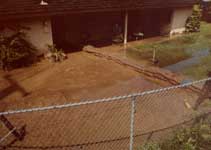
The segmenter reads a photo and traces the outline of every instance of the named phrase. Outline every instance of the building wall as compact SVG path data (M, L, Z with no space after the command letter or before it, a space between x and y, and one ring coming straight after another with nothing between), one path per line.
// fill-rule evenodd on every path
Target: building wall
M184 32L185 30L185 25L187 20L190 15L191 17L192 11L192 7L187 7L189 8L182 8L174 9L172 16L171 24L171 28L170 35L171 36L175 34L180 34Z
M27 35L27 39L42 53L45 53L48 49L47 45L52 45L53 43L52 34L51 21L49 20L44 20L40 21L25 22L21 25L31 28L30 29L26 31Z
M5 36L9 36L15 33L15 30L12 30L11 27L21 27L21 30L26 33L26 40L27 40L34 46L38 49L38 55L41 54L42 54L48 51L48 49L47 45L52 45L53 43L52 36L52 32L51 23L50 19L44 19L42 20L28 20L16 22L15 23L13 22L7 23L8 28L6 28L0 33L4 35Z

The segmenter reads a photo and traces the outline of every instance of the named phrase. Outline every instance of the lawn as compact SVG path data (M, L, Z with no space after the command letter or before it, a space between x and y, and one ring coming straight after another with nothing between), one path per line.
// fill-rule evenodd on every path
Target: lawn
M182 71L185 75L193 77L195 79L199 79L207 77L207 72L210 71L211 71L211 55L203 58L201 58L200 63L197 64ZM203 22L201 28L201 32L196 34L198 38L197 38L196 42L192 45L191 46L192 52L199 50L206 49L206 48L211 49L211 39L210 41L211 35L211 24L208 24Z
M189 76L195 79L199 79L206 78L207 76L207 72L210 71L211 71L211 56L207 56L203 58L202 58L199 64L192 66L182 71L183 74L187 76Z
M178 37L171 39L163 41L152 43L137 46L134 48L131 49L133 50L128 50L128 56L137 59L143 59L149 62L152 60L153 54L153 50L156 49L156 58L159 62L159 67L162 67L177 63L178 62L191 57L191 54L184 50L190 47L188 46L194 43L196 39L195 36L185 35L184 36Z
M205 49L210 49L211 47L211 24L210 24L203 22L201 24L201 31L196 33L185 34L181 36L170 38L167 40L141 45L131 48L128 52L128 56L135 59L139 59L147 61L150 64L152 62L153 52L156 48L156 59L159 61L158 66L160 67L164 67L181 61L192 57L193 54L197 51L199 51ZM181 71L184 75L189 76L192 78L196 79L200 79L206 77L207 71L211 69L211 56L205 56L207 57L202 57L198 64L196 64Z

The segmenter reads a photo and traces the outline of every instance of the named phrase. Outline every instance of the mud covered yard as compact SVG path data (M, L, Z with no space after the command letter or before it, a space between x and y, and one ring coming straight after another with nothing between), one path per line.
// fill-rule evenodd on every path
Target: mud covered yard
M79 52L77 53L73 53L69 55L67 60L61 63L55 64L51 63L46 60L44 60L37 64L31 67L14 70L8 73L0 72L0 91L1 89L0 97L1 111L9 109L27 108L39 106L43 106L55 104L62 104L68 102L77 102L82 100L86 100L112 96L130 94L128 93L142 91L152 89L159 87L159 86L149 81L144 79L140 74L126 67L105 59L99 58L90 54L83 52Z

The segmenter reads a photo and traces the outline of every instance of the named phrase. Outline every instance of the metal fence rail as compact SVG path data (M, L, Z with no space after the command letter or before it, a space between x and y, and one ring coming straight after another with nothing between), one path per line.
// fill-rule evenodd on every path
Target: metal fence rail
M67 149L91 149L105 149L138 150L141 144L142 144L153 135L144 138L145 133L151 133L172 127L190 120L196 116L196 110L198 111L197 115L207 113L211 110L211 106L207 105L200 105L207 102L205 85L211 81L211 78L201 80L192 82L160 89L127 95L101 99L90 101L83 101L79 103L70 103L68 104L17 110L11 110L3 112L0 112L0 116L4 116L17 130L23 138L18 138L11 134L13 132L7 128L4 121L0 126L0 149ZM199 92L193 92L188 88L195 86L199 89ZM199 106L195 107L197 103Z

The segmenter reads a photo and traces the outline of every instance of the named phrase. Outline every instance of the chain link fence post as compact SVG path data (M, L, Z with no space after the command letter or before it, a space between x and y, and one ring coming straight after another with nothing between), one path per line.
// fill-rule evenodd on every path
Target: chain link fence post
M135 114L135 105L136 97L132 97L131 104L131 115L130 120L131 118L130 123L130 149L128 150L133 150L134 142L134 128Z

